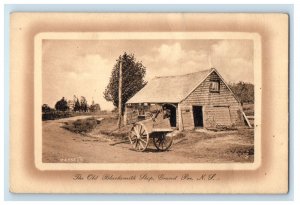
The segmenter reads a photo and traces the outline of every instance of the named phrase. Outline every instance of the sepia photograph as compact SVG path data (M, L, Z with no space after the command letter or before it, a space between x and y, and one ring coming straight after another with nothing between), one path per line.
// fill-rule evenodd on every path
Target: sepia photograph
M88 35L76 34L68 38L68 34L39 34L40 61L42 96L41 112L42 128L42 163L205 163L253 163L255 159L254 130L255 124L255 89L254 74L255 43L258 47L258 35L249 33L227 34L220 32L212 38L208 32L201 35L180 33L152 34L157 38L145 39L150 34L123 34L124 39L89 39ZM143 38L135 39L135 35Z

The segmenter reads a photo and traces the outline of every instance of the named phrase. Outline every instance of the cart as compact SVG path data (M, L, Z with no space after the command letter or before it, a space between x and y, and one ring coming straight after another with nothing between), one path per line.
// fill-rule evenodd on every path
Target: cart
M171 127L169 118L164 116L163 110L159 110L154 113L150 113L150 119L143 120L138 122L134 123L128 137L130 142L135 150L140 152L145 151L150 143L150 139L152 139L153 143L157 150L161 151L165 151L169 149L173 142L173 134L174 128Z

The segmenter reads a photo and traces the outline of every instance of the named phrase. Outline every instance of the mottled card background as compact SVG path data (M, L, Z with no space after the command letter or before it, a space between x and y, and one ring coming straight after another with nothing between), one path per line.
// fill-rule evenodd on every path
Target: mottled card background
M157 193L286 193L288 189L288 16L284 14L174 14L125 14L67 13L13 13L11 17L11 60L10 64L11 86L10 101L12 105L22 102L24 107L11 106L10 115L10 188L11 192L32 193ZM36 34L42 32L103 32L101 31L119 32L160 31L173 32L203 31L226 32L254 32L259 33L262 39L262 124L262 164L257 170L249 171L225 171L205 170L188 172L189 176L200 177L203 173L210 174L217 174L219 180L211 182L204 182L198 183L186 181L163 181L151 183L143 181L96 181L92 182L87 180L79 181L73 180L75 174L81 173L83 175L92 174L101 176L108 173L117 175L122 174L132 174L133 171L124 172L118 171L41 171L36 168L34 162L34 98L39 96L34 95L34 45L33 41ZM153 175L165 174L172 175L184 175L187 171L147 171ZM137 171L133 174L143 174L143 171Z

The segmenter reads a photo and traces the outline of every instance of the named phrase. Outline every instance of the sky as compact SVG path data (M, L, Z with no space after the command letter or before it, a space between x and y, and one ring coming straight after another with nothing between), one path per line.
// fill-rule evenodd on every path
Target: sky
M72 101L74 94L78 97L85 96L90 105L93 99L95 103L99 103L102 110L110 110L114 108L112 102L108 102L103 98L103 93L109 81L110 75L117 58L125 52L134 54L137 61L141 61L146 68L146 75L145 79L148 81L157 76L178 75L195 72L215 67L227 82L237 82L241 81L253 83L254 79L253 68L253 40L191 40L43 40L42 47L42 80L43 104L47 104L51 107L54 107L55 103L63 97Z

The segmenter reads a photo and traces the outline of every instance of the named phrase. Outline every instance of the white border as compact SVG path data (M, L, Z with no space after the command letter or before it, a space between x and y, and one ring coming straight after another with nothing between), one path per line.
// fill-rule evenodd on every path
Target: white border
M34 135L34 144L35 164L38 169L43 170L147 170L151 171L162 170L254 170L260 167L261 163L261 94L261 76L262 68L261 64L262 60L261 45L261 36L257 33L231 32L100 32L61 32L63 33L55 32L44 32L36 35L34 41L34 91L35 95L34 104L34 120L35 126ZM123 40L130 39L134 40L159 39L246 39L253 40L254 44L254 59L253 63L254 67L255 99L255 126L254 145L255 149L254 156L254 163L42 163L42 126L41 111L40 107L42 103L42 39L53 40L63 39L66 40Z

